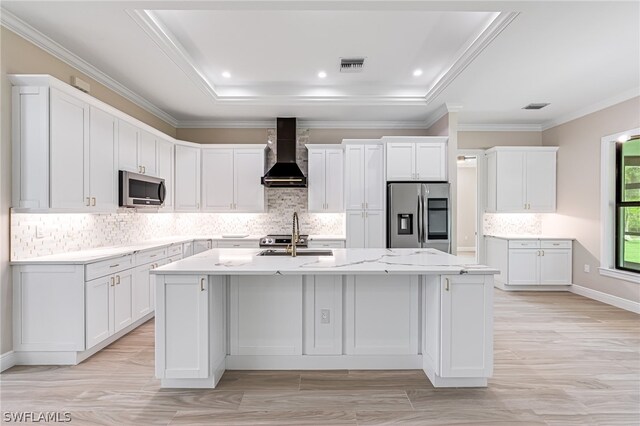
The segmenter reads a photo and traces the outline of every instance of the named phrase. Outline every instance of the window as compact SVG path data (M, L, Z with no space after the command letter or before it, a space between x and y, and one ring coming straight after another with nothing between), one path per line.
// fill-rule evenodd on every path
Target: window
M615 268L635 272L640 272L640 137L635 136L624 142L617 142L616 147L616 169L615 218Z

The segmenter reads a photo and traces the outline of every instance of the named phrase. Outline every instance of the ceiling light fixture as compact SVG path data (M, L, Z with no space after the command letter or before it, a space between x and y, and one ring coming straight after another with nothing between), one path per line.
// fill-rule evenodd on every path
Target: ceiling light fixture
M322 71L318 72L318 77L321 78L325 78L327 76L326 72Z
M423 73L424 72L420 69L417 69L413 71L413 76L417 77L422 75Z
M222 71L222 76L225 78L230 78L231 76L230 72L226 71L224 71L223 73Z

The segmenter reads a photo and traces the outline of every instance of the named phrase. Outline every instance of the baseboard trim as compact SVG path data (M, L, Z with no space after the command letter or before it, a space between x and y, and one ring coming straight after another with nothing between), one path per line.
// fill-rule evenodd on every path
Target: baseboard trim
M525 291L564 292L570 291L571 285L508 285L500 281L494 280L494 287L504 291Z
M303 355L281 356L246 355L228 355L226 359L226 370L268 370L315 369L319 370L348 369L369 369L373 370L380 369L422 369L422 355L327 355L317 356Z
M5 370L14 366L17 364L17 359L16 355L14 351L8 351L0 356L0 372L5 371Z
M607 304L638 314L640 314L640 303L632 301L602 292L586 287L574 284L569 289L571 292L582 296L591 299Z

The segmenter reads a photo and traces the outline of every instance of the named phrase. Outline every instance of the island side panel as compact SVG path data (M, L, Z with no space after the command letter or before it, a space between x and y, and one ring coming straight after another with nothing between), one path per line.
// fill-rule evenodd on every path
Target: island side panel
M304 336L303 355L341 355L343 350L342 346L343 336L342 332L343 326L342 317L343 311L342 302L344 277L340 275L309 275L304 277L304 302L303 306L304 324Z

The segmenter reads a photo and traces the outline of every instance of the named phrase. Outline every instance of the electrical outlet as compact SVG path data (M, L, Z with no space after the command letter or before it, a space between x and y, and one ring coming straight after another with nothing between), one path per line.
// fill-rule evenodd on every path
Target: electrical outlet
M321 323L325 324L329 324L330 322L330 310L328 309L321 309Z
M590 265L588 264L584 264L584 272L586 273L590 273Z
M40 238L38 239L44 238L46 237L44 228L40 225L36 225L35 230L36 234L36 238Z

